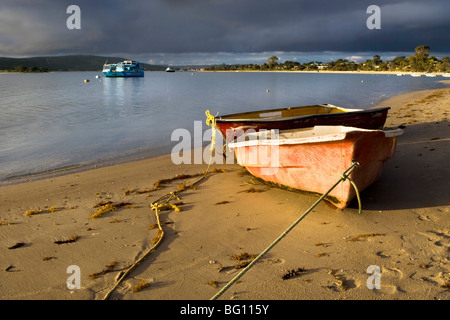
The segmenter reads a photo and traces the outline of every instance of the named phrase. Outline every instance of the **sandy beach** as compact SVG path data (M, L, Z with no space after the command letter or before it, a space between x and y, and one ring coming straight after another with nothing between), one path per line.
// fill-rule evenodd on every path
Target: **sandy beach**
M146 253L158 236L157 219L149 205L160 196L177 189L181 184L195 181L208 165L174 165L169 155L0 187L0 299L46 299L100 300L110 291L109 299L142 300L209 300L240 271L243 263L261 252L315 202L316 197L270 187L256 180L237 165L213 165L212 168L225 170L210 173L193 188L179 192L175 207L159 213L164 234L160 244L110 293L120 274ZM386 100L378 106L390 106L386 128L404 127L404 134L399 137L396 155L389 160L381 178L361 193L363 213L359 215L356 201L343 211L323 202L235 284L221 296L220 300L356 300L365 299L388 300L450 300L450 178L450 88L406 93ZM372 274L366 271L371 266L380 267L380 289L367 288L367 280ZM68 266L79 266L80 288L68 288L67 280L73 273ZM91 216L107 203L114 209L96 218ZM154 186L156 181L177 176L185 177Z

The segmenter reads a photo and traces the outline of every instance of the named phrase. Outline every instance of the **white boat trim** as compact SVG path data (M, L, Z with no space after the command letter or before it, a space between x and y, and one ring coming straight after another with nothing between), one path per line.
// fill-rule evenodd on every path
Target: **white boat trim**
M277 134L275 130L263 130L256 132L247 133L241 136L235 141L228 143L229 149L253 146L264 145L283 145L300 144L326 142L344 140L349 132L383 132L386 137L393 137L403 134L403 129L383 130L375 130L341 126L314 126L316 127L290 130L283 130L281 133Z

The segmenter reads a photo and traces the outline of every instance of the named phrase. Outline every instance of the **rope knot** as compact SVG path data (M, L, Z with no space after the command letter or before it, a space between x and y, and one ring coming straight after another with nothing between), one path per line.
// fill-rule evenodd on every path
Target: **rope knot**
M205 123L212 128L212 131L211 144L210 146L211 154L214 149L215 145L216 133L216 119L215 117L211 115L209 110L204 111L207 118Z
M207 116L206 123L209 127L210 125L211 123L213 127L215 127L216 121L215 117L211 115L209 110L206 110L205 112L206 118Z

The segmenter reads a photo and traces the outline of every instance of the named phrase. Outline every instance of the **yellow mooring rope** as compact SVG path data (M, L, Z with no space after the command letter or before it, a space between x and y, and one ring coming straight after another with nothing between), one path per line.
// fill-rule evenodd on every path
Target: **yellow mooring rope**
M151 253L156 249L161 242L164 236L164 231L161 225L159 217L159 209L169 206L175 207L176 211L176 206L170 204L169 201L176 197L179 201L177 194L185 189L181 190L176 190L163 195L158 198L150 204L151 210L155 211L156 220L157 220L158 231L157 235L153 241L153 246L146 251L143 256L136 261L117 279L114 285L107 293L102 300L107 300L114 291L119 285L136 267L139 264ZM210 147L211 153L210 158L207 169L203 173L201 177L186 187L193 187L206 177L211 172L210 167L212 163L214 147L215 146L216 122L215 118L210 113L208 109L205 113L207 118L206 123L209 127L211 125L212 129L211 148ZM159 202L164 199L166 200L163 202Z
M261 253L245 268L226 285L216 294L209 300L216 300L226 291L237 281L248 271L268 252L280 241L301 221L316 207L318 203L324 199L339 183L349 178L349 176L355 167L359 166L359 163L355 161L341 176L339 180L324 194L320 198L301 216L288 228L271 244ZM354 183L351 184L354 185ZM359 194L358 197L359 200Z
M212 157L212 153L214 149L216 136L216 131L217 127L216 125L216 121L215 117L211 115L209 110L206 110L205 112L206 118L207 116L206 123L206 124L212 128L212 133L210 149L211 151L211 159ZM210 158L210 162L211 164L211 160Z

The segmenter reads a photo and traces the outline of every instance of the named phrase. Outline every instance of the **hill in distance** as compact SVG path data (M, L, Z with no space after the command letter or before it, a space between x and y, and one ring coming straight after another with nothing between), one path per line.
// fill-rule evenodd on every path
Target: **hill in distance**
M27 58L12 58L0 57L0 70L14 70L19 67L32 68L32 67L44 69L51 71L96 71L101 72L104 62L115 63L127 60L127 58L119 57L111 57L88 55L68 55L66 56L33 57ZM152 65L144 63L144 67L146 71L165 71L166 66Z

